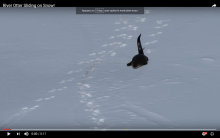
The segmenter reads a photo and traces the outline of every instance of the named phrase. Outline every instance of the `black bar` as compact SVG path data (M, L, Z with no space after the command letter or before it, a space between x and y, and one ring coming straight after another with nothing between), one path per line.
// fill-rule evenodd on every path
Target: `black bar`
M79 134L78 136L82 137L83 136L99 135L106 136L110 136L115 137L116 135L119 136L119 134L123 135L123 137L130 136L128 137L132 136L137 137L137 134L143 137L143 136L146 137L152 136L157 137L157 136L168 137L172 136L177 137L183 136L190 137L206 136L211 137L219 137L220 135L220 131L107 131L102 131L96 130L98 131L0 131L0 137L5 136L23 136L34 137L41 136L39 137L58 136L62 136L60 137L69 136L75 136L73 135ZM208 133L203 133L206 132Z

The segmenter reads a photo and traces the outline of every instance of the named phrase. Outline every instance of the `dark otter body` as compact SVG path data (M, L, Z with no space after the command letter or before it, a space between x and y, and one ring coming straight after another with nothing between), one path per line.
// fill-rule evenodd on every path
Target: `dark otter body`
M137 40L137 42L138 50L139 54L135 55L130 63L127 64L127 66L131 66L135 69L136 69L144 65L147 65L148 63L148 57L144 55L143 49L141 44L140 39L141 34L140 34Z

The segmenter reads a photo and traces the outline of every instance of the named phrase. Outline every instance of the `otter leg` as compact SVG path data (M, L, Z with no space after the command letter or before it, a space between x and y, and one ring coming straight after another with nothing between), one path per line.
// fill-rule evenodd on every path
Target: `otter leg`
M138 64L136 63L134 63L133 66L134 69L138 68Z
M127 64L127 66L131 66L131 63L133 62L131 62Z

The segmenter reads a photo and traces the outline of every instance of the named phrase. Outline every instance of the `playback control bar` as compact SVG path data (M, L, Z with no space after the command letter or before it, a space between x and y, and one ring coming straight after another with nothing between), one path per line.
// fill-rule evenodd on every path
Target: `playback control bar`
M91 137L91 135L95 135L96 136L100 134L103 136L105 135L107 136L111 136L113 137L121 133L124 136L122 137L126 137L126 135L130 136L133 135L134 137L138 135L139 133L144 135L148 137L152 135L153 136L155 137L160 136L164 137L167 136L173 136L177 137L182 136L192 137L196 136L196 137L200 136L205 137L220 137L220 131L102 131L104 130L100 131L96 130L97 131L89 131L83 130L85 131L0 131L0 137L32 137L55 136L62 136L60 137L67 136L74 136L79 133L81 138L84 134L84 136L88 136Z
M47 132L39 131L31 131L33 132L29 131L9 131L11 132L7 131L9 132L4 132L4 134L1 130L0 135L0 137L5 136L9 137L13 137L18 136L18 137L23 136L29 136L27 137L34 136L46 136Z

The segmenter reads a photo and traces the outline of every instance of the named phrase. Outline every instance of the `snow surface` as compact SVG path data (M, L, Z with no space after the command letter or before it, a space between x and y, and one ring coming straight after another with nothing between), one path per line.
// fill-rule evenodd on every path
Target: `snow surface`
M0 15L1 19L0 26L1 38L0 49L0 131L5 128L18 129L93 129L95 128L112 129L167 129L171 128L180 129L220 129L219 89L220 69L220 44L219 37L220 27L219 8L145 8L145 14L105 14L101 15L93 14L75 14L75 8L0 8ZM137 38L140 34L145 53L149 58L149 64L136 70L126 66L137 53Z

